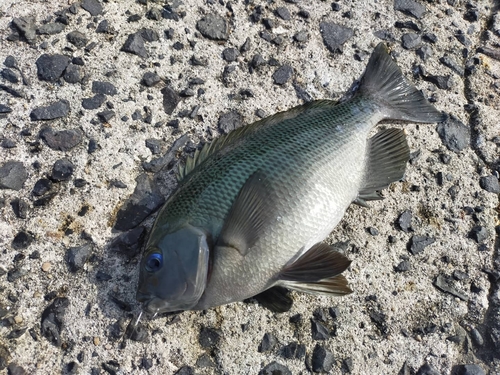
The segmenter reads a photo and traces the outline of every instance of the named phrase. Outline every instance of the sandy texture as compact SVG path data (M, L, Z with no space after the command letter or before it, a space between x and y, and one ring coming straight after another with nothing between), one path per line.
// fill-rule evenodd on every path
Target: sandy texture
M108 0L102 3L83 0L82 4L102 4L102 12L92 15L78 3L60 2L3 0L0 5L0 65L11 55L17 60L17 84L0 75L0 84L18 91L21 97L0 89L0 103L13 109L0 117L0 167L9 160L22 162L28 175L20 190L0 189L0 373L20 373L15 364L30 374L76 373L159 374L256 374L274 360L289 369L274 374L304 374L316 370L334 374L408 374L430 368L443 375L464 370L459 365L476 364L489 374L500 374L500 315L499 196L480 187L481 176L498 182L500 130L500 15L494 1L421 1L426 13L420 18L394 9L401 1L382 0L363 7L356 1L325 2L321 1L171 1L158 20L145 15L153 8L162 14L163 1ZM371 52L384 34L403 72L441 109L466 126L465 148L451 152L439 137L436 124L383 124L405 127L413 156L404 181L390 186L383 201L372 202L368 209L352 205L327 242L350 241L346 253L353 263L345 273L355 293L340 299L293 293L294 305L288 313L275 314L254 303L240 303L143 322L148 335L145 341L122 340L123 330L139 307L135 300L139 256L127 257L107 249L119 232L113 229L117 213L135 189L137 176L147 173L160 193L166 195L176 186L172 166L200 143L218 136L218 117L232 110L239 112L245 124L258 120L257 109L269 115L313 99L339 99L362 73ZM53 82L38 80L36 60L43 54L59 54L84 60L76 84L59 77ZM59 159L68 159L75 167L67 181L52 182L52 199L42 206L32 192L38 180L54 178L53 165ZM49 340L41 333L42 313L53 301L68 301L61 318L60 341ZM74 147L60 151L41 138L40 131L45 128L80 130L81 141ZM324 20L353 29L340 51L331 52L324 43L319 27ZM220 15L228 24L227 40L212 41L197 32L196 23L208 14ZM30 17L35 29L45 24L66 22L65 29L53 35L34 34L30 44L11 22L18 17ZM128 37L143 28L156 31L159 39L144 43L145 58L121 50ZM69 101L70 113L54 120L31 121L31 112L61 100ZM189 138L160 173L145 172L142 165L167 152L184 133ZM99 109L83 109L81 100L93 97L93 81L110 82L116 89L116 95L107 94ZM67 249L92 243L92 254L81 270L71 273L67 258ZM190 87L194 95L183 96L171 115L164 112L162 89L167 86L179 93ZM427 236L435 241L415 255L408 251L412 236ZM293 76L281 86L274 83L273 74L282 64L293 67ZM225 48L239 49L249 37L251 46L229 63L222 58ZM265 333L274 335L277 344L265 353L257 351ZM403 232L397 220L406 209L412 213L411 229ZM140 83L146 72L155 72L162 80L151 88ZM313 339L312 327L319 323L326 328L326 340ZM159 139L160 154L154 156L146 144L146 139ZM12 209L15 199L22 199L27 210L24 218ZM479 225L486 232L480 243L471 238L470 231ZM23 230L34 240L18 246L14 239ZM438 278L451 286L454 296L433 286ZM274 13L278 7L287 7L291 20L285 20ZM421 36L420 46L408 50L401 45ZM458 73L442 63L443 55L454 60ZM66 35L74 31L82 32L77 43L71 44ZM255 54L260 54L266 63L250 69ZM106 33L95 32L102 20L110 22ZM410 264L406 272L394 270L405 260ZM179 118L178 130L166 123ZM190 84L192 78L202 78L203 84ZM203 67L193 62L193 58L207 62ZM446 77L441 85L434 76ZM151 227L151 217L142 224ZM320 360L322 347L327 359ZM110 295L125 303L118 305ZM82 188L77 178L87 181Z

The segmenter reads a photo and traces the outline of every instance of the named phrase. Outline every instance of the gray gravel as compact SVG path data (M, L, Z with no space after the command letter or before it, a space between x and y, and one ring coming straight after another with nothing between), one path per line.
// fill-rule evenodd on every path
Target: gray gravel
M0 6L0 312L0 373L21 374L302 374L314 372L334 374L500 374L500 294L499 221L500 15L492 0L466 1L381 0L360 6L357 2L312 2L289 0L269 2L217 1L146 1L142 0L59 2L2 0ZM370 208L352 206L326 242L336 244L353 262L345 274L354 292L340 299L290 292L291 310L277 314L263 307L254 299L204 311L162 316L135 324L133 318L139 308L135 300L141 246L160 206L176 186L176 166L205 143L233 129L313 99L340 100L360 76L375 45L386 40L404 74L450 119L441 124L408 124L387 122L379 127L404 127L412 154L404 179L384 191L385 200L370 202Z

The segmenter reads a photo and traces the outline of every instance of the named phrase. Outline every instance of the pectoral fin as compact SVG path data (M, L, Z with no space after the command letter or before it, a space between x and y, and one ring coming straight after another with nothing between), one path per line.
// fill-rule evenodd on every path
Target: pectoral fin
M339 274L345 270L351 263L349 259L329 245L322 243L318 243L300 257L284 267L278 277L282 286L292 289L310 293L341 295L350 293L351 289L347 285L347 280Z
M282 313L283 312L289 311L293 304L293 301L289 295L289 292L285 287L275 286L253 297L255 299L259 302L259 304L274 312Z
M264 227L270 224L276 218L272 208L272 202L268 200L270 187L263 173L257 171L249 178L241 189L227 216L223 227L218 239L217 245L221 247L228 247L236 249L243 256L252 248L259 237Z

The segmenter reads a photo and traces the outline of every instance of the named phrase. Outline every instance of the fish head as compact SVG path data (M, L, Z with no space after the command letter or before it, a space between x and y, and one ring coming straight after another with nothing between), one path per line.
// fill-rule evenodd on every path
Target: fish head
M210 251L206 233L192 225L185 225L173 232L158 236L149 237L156 239L152 242L148 242L146 250L140 265L139 282L136 299L143 304L143 309L150 314L155 314L183 310L188 310L194 307L202 295L206 287L209 264Z

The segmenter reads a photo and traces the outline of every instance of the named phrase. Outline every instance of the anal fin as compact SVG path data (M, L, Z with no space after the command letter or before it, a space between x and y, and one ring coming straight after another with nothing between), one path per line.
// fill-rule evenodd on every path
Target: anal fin
M399 180L403 178L410 152L406 139L405 132L402 130L393 128L380 131L368 141L368 148L367 159L363 184L358 194L358 198L353 202L361 205L366 204L366 201L383 199L379 192L381 190L388 187L391 183Z

